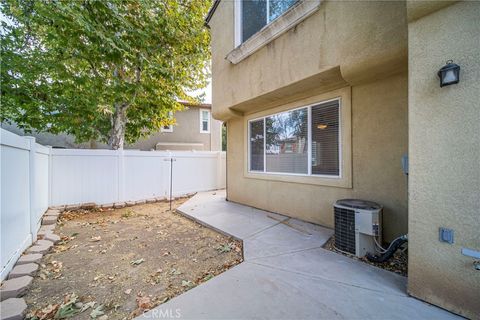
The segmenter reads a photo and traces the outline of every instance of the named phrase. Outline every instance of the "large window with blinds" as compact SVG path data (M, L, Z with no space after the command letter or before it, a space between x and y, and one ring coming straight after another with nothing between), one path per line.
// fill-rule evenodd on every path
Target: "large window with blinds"
M336 99L254 119L248 122L248 151L249 171L277 174L286 174L337 177L341 177L340 166L340 100Z

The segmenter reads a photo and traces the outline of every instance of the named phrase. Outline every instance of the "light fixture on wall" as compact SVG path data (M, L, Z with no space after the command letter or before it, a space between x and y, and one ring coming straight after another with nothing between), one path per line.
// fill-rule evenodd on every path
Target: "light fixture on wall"
M440 87L458 83L459 81L460 66L452 62L454 61L451 60L446 61L446 65L441 68L438 72L438 76L440 77Z

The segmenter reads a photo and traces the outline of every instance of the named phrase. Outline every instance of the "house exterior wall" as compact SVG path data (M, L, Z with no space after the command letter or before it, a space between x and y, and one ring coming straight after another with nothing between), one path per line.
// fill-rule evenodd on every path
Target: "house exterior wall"
M409 205L409 268L408 289L410 294L474 320L480 315L480 271L474 270L472 258L461 255L461 248L469 248L480 251L480 108L478 99L480 91L480 2L460 2L409 22L409 144L410 148ZM441 88L436 73L449 58L461 66L460 83ZM439 226L454 229L454 243L450 244L439 241ZM411 16L418 17L416 6L413 2Z
M198 150L209 151L221 151L221 121L216 120L211 117L210 126L210 133L200 133L200 112L198 107L186 107L186 109L175 113L176 124L173 127L173 132L158 132L153 134L146 139L142 139L135 143L127 146L130 149L151 150L156 148L156 144L160 142L165 143L172 143L172 145L166 146L162 149L178 150L182 145L176 145L173 143L186 144L201 144L204 146Z
M74 136L67 134L38 133L34 132L26 134L23 130L14 124L1 123L1 128L18 135L23 136L30 136L35 137L37 142L42 145L49 146L67 148L78 148L83 149L91 147L90 143L76 143Z
M224 58L234 47L234 1L221 1L210 22L212 35L213 115L219 119L227 121L228 138L227 157L227 195L229 200L280 213L327 226L333 227L333 202L343 198L363 198L381 203L384 207L384 235L387 241L407 232L407 180L401 168L401 156L407 153L408 138L407 109L407 40L406 7L404 2L323 2L315 13L261 49L237 64L231 63ZM350 90L351 119L350 162L351 173L350 182L336 186L306 183L298 179L271 180L254 178L245 173L246 163L246 119L260 112L268 112L289 104L300 106L313 97L325 95L341 88Z
M187 107L183 110L175 113L176 124L174 126L173 132L157 132L146 138L141 139L135 143L126 145L124 149L136 149L148 151L156 148L156 144L160 142L168 144L162 146L162 150L192 150L192 148L202 151L221 151L221 130L222 122L211 117L210 128L210 133L200 133L200 116L198 107ZM74 135L60 134L56 135L48 133L32 133L27 135L35 137L39 143L55 147L77 149L109 149L108 145L94 141L86 143L76 143ZM0 127L19 135L26 135L24 131L16 126L3 123Z
M384 205L384 236L389 240L407 232L407 179L402 171L401 158L407 151L407 79L405 73L379 81L352 87L352 139L351 143L352 153L352 188L336 187L260 179L246 177L244 173L246 166L245 156L246 132L243 117L227 121L228 138L227 157L227 192L229 200L298 218L333 228L333 204L336 200L344 198L357 198L373 200Z
M331 1L323 1L316 12L300 23L244 60L235 65L224 58L234 49L234 1L221 1L210 22L212 39L212 109L214 117L225 120L234 116L269 108L320 93L346 86L382 78L406 70L407 62L407 35L405 2L381 2L361 1L357 2Z

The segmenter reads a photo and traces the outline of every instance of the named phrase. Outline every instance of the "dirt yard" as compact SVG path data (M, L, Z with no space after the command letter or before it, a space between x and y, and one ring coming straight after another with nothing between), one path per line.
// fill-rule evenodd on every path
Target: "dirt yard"
M160 202L112 210L77 211L63 213L54 233L62 235L62 241L54 247L53 252L44 256L41 266L25 299L29 308L27 318L38 319L49 319L74 315L74 319L130 319L210 279L242 261L242 252L241 243L200 225L174 212L170 212L167 202ZM178 206L188 199L175 200L174 208Z

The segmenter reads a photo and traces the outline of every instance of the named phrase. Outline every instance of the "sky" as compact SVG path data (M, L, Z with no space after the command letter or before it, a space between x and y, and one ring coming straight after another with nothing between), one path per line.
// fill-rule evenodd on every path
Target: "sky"
M193 97L194 96L197 96L203 93L205 94L204 103L208 103L211 104L212 98L212 93L211 82L210 80L206 88L192 92Z

